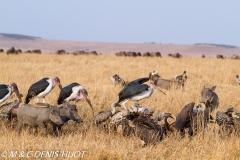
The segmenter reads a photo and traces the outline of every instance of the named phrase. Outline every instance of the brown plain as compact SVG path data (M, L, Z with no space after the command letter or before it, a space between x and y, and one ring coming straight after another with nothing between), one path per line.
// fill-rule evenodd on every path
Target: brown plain
M213 118L217 110L224 111L231 105L240 110L240 88L235 82L235 75L240 74L240 60L208 58L185 57L178 59L164 56L163 58L137 57L136 58L126 57L119 57L112 55L88 56L60 55L47 54L33 55L24 53L19 55L12 55L0 54L0 75L1 79L0 83L7 84L14 82L18 85L19 91L25 96L30 85L36 81L44 77L49 77L58 76L63 86L76 82L80 83L88 92L94 108L95 114L109 108L112 102L118 102L118 94L122 87L118 86L114 87L108 78L116 73L122 76L125 80L130 81L139 78L148 76L150 71L157 70L161 77L166 78L171 78L182 73L185 69L187 71L188 79L185 85L185 91L179 90L165 90L166 96L156 90L151 97L140 101L141 105L149 106L153 109L172 113L175 117L185 105L191 102L199 103L201 89L204 85L207 87L217 86L216 91L219 97L219 106L213 114ZM110 133L91 128L86 131L86 124L81 124L67 125L63 127L64 136L56 137L51 136L52 128L48 128L48 137L43 137L41 131L38 135L30 134L23 128L20 138L18 137L16 128L6 128L6 122L1 120L0 140L1 138L0 151L32 151L40 150L51 151L55 150L64 151L86 151L83 159L172 159L239 159L240 155L240 138L233 136L226 138L221 138L218 134L217 130L218 128L217 124L209 124L209 129L205 132L200 132L196 136L189 138L178 139L172 136L166 138L155 146L149 146L141 149L141 141L136 136L124 137L118 134ZM82 100L77 103L78 113L85 122L93 118L89 107L86 101ZM46 98L46 102L52 104L56 103L60 90L56 87ZM14 94L9 101L16 99ZM176 120L169 119L170 123ZM130 102L127 107L130 108L131 104ZM35 103L34 100L29 103Z

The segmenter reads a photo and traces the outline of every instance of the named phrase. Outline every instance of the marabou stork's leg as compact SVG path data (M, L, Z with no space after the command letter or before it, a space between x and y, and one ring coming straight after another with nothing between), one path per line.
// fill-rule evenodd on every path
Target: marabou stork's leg
M45 103L45 97L43 97L43 103Z
M127 109L125 105L128 101L130 99L125 99L127 100L124 100L122 104L125 109Z
M38 97L36 97L36 103L40 102L39 101Z

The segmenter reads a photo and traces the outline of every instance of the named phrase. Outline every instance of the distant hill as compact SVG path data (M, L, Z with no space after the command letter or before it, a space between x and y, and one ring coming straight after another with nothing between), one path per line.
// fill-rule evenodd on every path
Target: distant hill
M235 48L238 46L228 45L222 44L218 44L204 43L197 43L194 45L210 45L218 47L229 48Z
M97 51L97 53L108 54L114 54L120 51L132 51L144 53L145 52L155 52L159 51L164 57L170 53L179 53L185 56L200 56L202 55L214 57L218 54L222 54L224 56L230 56L234 54L240 55L240 47L236 46L226 45L222 44L218 44L198 43L190 45L176 44L170 44L148 43L124 43L102 42L92 42L76 41L58 40L54 40L46 39L38 37L16 34L12 34L0 33L0 49L2 48L5 50L14 47L23 51L36 49L40 49L44 53L52 53L58 50L64 49L66 52L81 51Z
M14 39L21 40L29 40L42 39L40 37L36 37L24 35L16 34L1 33L0 34L1 36Z

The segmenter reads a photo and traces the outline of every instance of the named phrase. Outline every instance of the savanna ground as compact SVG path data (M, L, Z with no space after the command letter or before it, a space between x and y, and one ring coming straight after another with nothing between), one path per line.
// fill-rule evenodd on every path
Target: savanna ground
M117 73L126 80L129 81L139 78L148 76L149 72L157 70L163 78L170 78L179 74L186 70L188 78L185 87L185 91L179 90L175 90L165 91L167 95L164 95L160 92L156 90L150 98L140 101L140 104L149 106L154 109L161 111L171 112L175 117L184 106L191 102L198 103L200 98L200 91L204 85L208 87L217 86L216 91L219 97L220 104L217 110L224 111L231 105L239 109L240 103L240 96L239 98L240 87L235 82L235 76L240 73L240 61L237 60L208 58L198 58L184 57L180 59L175 59L167 57L159 58L151 58L139 57L135 58L127 57L105 56L106 55L96 56L51 55L48 54L36 55L25 54L8 56L5 54L0 54L0 83L9 84L15 81L20 91L25 97L30 86L41 78L58 76L63 86L65 86L73 82L77 82L84 86L88 92L93 105L95 114L100 111L108 109L111 103L118 101L118 93L121 89L120 85L115 87L111 84L109 77ZM141 140L133 136L129 137L124 137L121 135L102 131L95 128L86 128L86 124L70 124L64 127L64 135L57 137L51 135L52 127L48 128L48 137L44 137L41 132L37 135L30 134L24 129L19 137L15 127L6 127L6 121L2 118L0 134L0 157L3 152L8 153L6 159L11 159L8 154L12 151L21 151L34 153L38 151L85 151L83 159L172 159L240 159L240 137L231 136L228 138L221 138L216 131L218 128L217 124L210 124L207 131L198 133L196 136L190 138L187 136L182 139L174 137L165 137L163 141L155 146L149 146L141 149ZM84 121L92 120L92 116L90 108L83 99L77 103L79 114ZM56 87L46 98L46 102L52 104L56 103L60 90ZM130 109L132 102L126 103ZM17 98L13 95L9 101ZM54 159L65 159L59 156ZM18 154L15 159L21 159ZM30 153L31 159L35 158ZM35 103L34 99L29 103ZM215 118L216 110L213 114ZM37 159L42 159L38 155ZM172 122L175 120L168 120ZM73 157L71 159L78 159Z

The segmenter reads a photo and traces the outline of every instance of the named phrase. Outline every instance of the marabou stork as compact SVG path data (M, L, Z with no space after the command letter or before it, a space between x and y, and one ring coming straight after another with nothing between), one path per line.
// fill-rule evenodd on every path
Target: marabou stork
M43 102L45 103L45 96L53 90L57 84L61 91L62 87L62 84L61 86L60 79L58 77L54 77L52 78L44 78L35 83L31 85L28 91L28 93L25 99L25 103L28 104L31 99L35 97L37 97L37 101L38 103L38 98L43 98Z
M88 92L79 84L75 82L76 83L69 84L71 85L66 86L63 88L62 89L59 96L57 103L60 104L64 103L65 102L74 101L74 103L75 103L84 98L85 98L87 102L91 108L92 109L92 113L94 116L94 113L92 105L90 99L88 97Z
M10 85L0 84L0 104L7 100L11 95L14 91L19 100L19 103L23 102L22 101L21 96L22 98L22 94L20 94L17 86L16 83L11 83Z
M125 103L130 100L134 101L138 101L145 98L149 98L152 94L154 90L155 86L154 82L150 81L150 86L146 84L142 84L149 81L149 78L141 78L130 82L120 91L118 95L119 97L119 101L116 103L120 103L123 102L122 104L125 109L126 109ZM165 94L161 89L157 87L159 90Z

